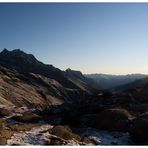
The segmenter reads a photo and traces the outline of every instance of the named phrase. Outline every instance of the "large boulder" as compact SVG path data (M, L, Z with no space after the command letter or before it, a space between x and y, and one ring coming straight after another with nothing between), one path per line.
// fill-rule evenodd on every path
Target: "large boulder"
M68 127L70 126L64 126L58 125L60 126L55 126L50 132L51 134L56 135L56 136L66 140L72 140L73 138L77 140L80 140L80 136L72 132L72 130Z
M96 119L95 121L94 119L94 127L99 129L108 130L122 131L126 131L128 128L130 119L132 118L131 114L126 110L121 108L115 108L111 109L105 109L107 110L100 112L102 113L99 113Z

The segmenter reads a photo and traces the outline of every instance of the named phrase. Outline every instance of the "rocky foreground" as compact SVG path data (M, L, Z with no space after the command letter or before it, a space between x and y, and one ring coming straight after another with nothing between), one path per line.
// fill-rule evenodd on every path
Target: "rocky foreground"
M127 110L119 108L110 109L106 109L95 114L90 113L88 114L81 114L76 110L75 106L71 106L67 105L68 104L58 107L53 106L52 108L47 108L43 111L38 111L36 110L30 111L25 107L21 107L17 109L13 108L10 113L10 108L5 108L1 106L0 115L1 113L0 128L1 128L0 135L0 144L3 145L129 145L142 144L145 136L139 135L138 130L145 133L146 127L143 131L143 124L140 122L144 123L148 120L141 118L134 119L133 117ZM133 141L137 139L142 141Z
M126 132L116 132L114 131L110 132L106 130L98 130L94 128L82 126L76 127L70 127L67 125L57 125L46 123L38 116L32 113L27 111L27 113L22 113L23 115L27 114L28 116L21 116L21 112L19 115L14 113L12 117L6 117L6 116L1 119L0 145L22 145L26 146L31 145L71 145L69 146L76 145L128 145L132 143L129 134ZM28 123L19 122L21 121L16 120L16 117L20 117L23 121ZM38 122L37 120L38 117Z

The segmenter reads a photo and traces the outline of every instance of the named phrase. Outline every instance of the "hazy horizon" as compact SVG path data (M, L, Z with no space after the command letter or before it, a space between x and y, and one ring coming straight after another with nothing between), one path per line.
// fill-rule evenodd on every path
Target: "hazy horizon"
M147 59L148 51L148 3L37 3L20 3L22 4L14 3L0 3L0 21L1 19L0 30L1 34L0 39L0 49L6 48L9 50L20 48L25 52L33 54L39 60L47 64L51 64L54 66L63 70L70 68L76 70L80 70L83 74L95 73L112 74L121 75L137 73L148 74L148 57Z

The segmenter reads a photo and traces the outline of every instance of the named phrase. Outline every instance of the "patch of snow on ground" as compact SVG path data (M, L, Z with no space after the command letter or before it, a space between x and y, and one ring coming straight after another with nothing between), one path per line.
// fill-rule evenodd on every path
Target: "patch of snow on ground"
M17 133L12 136L11 139L7 140L7 144L10 145L45 145L49 140L49 133L46 131L52 128L54 126L48 125L41 125L43 126L33 128L29 131Z
M48 131L54 127L51 125L41 125L40 127L35 127L30 130L31 131L20 132L15 134L10 138L12 139L7 140L7 144L10 145L46 145L50 143L50 138L53 137L58 138L58 137L54 135L50 135L50 134ZM95 141L96 145L130 145L131 143L130 138L128 133L118 132L113 132L109 131L99 130L92 128L86 128L85 132L80 136L85 137L87 137L92 140ZM74 140L69 140L65 141L63 138L64 143L61 145L84 145L79 142L73 139ZM89 145L88 143L87 145Z
M10 138L12 139L7 140L7 145L19 145L23 146L36 145L48 145L50 142L50 137L59 139L63 141L63 144L61 145L67 145L71 146L75 145L76 146L84 144L74 139L70 140L65 140L61 138L54 135L52 135L47 131L52 128L54 127L51 125L43 125L39 127L32 128L32 130L24 132L20 132L15 134Z
M83 137L84 136L90 137L89 138L94 140L98 145L130 145L131 141L130 140L129 134L128 133L118 132L111 132L102 130L92 129L94 128L89 128L86 130L87 131L83 133Z

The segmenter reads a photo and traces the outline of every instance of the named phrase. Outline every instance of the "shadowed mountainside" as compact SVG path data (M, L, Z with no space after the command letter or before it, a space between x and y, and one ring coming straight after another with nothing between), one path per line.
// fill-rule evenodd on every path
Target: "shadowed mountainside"
M39 61L32 55L24 52L18 49L11 51L4 49L0 54L0 71L1 91L0 89L1 97L1 104L7 105L10 104L16 106L24 106L24 105L28 107L33 105L34 107L37 106L45 107L46 106L64 102L73 102L79 101L83 94L88 95L97 90L96 88L90 87L88 82L92 80L85 78L79 71L79 77L76 78L76 75L73 74L73 71L63 71L51 65L46 65Z

